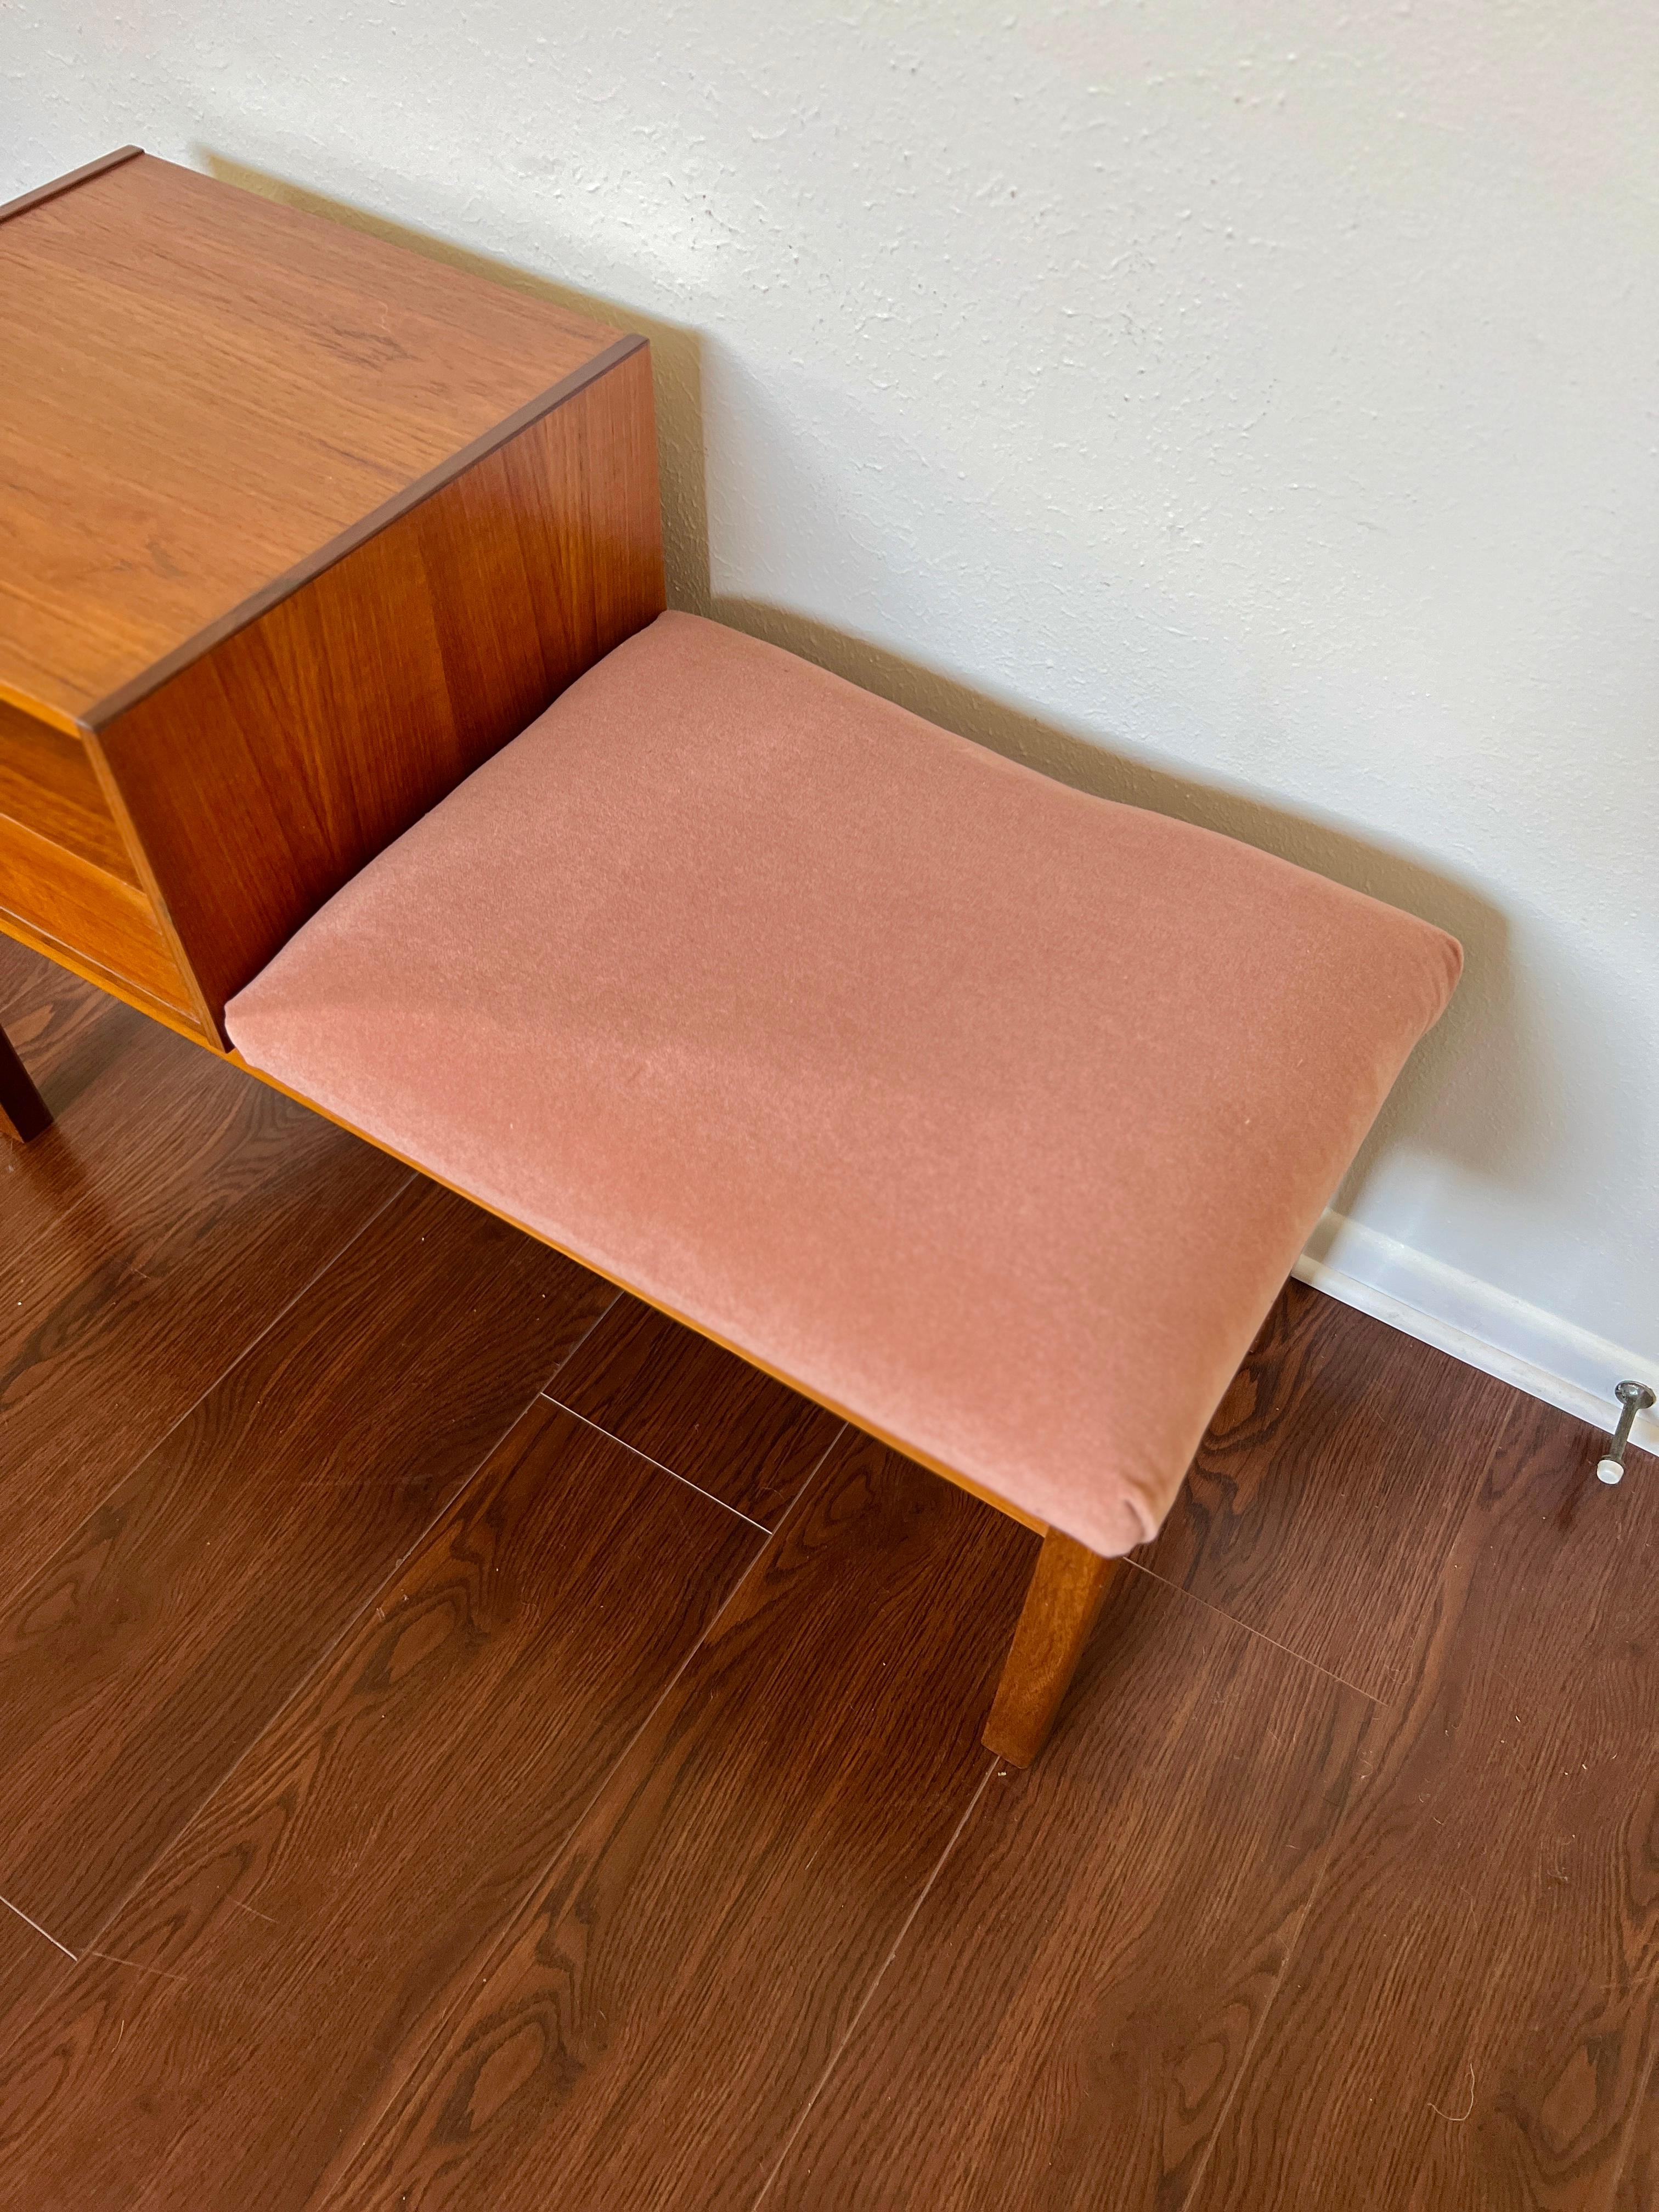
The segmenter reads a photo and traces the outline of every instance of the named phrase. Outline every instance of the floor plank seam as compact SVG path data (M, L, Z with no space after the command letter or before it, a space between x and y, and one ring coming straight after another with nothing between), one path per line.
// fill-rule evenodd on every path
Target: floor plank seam
M48 1917L0 1893L0 2069L16 2135L3 2204L267 2199L336 2211L435 2190L458 2206L537 2203L567 2161L583 2202L948 2205L1123 2196L1123 2209L1475 2203L1512 2193L1607 2212L1653 2212L1659 2013L1640 1861L1651 1766L1653 1528L1593 1481L1595 1435L1486 1376L1448 1385L1443 1358L1291 1285L1168 1540L1127 1560L1216 1626L1122 1589L1137 1633L1109 1656L1151 1666L1192 1735L1104 1796L1124 1763L1114 1716L1075 1714L1068 1782L1020 1800L958 1706L915 1814L916 1711L982 1691L981 1650L948 1628L1003 1571L994 1545L926 1603L951 1675L880 1718L890 1661L847 1668L842 1644L916 1553L890 1520L851 1522L866 1440L574 1263L450 1221L433 1252L424 1178L295 1148L277 1120L194 1162L125 1127L159 1067L181 1130L198 1110L169 1061L130 1056L137 1016L90 1019L71 998L40 1034L76 1103L47 1175L3 1176L32 1312L55 1312L83 1255L75 1170L137 1160L146 1212L121 1212L122 1262L137 1272L13 1439L66 1482L36 1568L0 1560L0 1597L21 1618L7 1692L29 1723L6 1770L10 1879ZM195 1225L183 1297L143 1264L182 1204ZM1138 1886L1165 1919L1128 1955L1098 1932ZM728 1486L722 1496L574 1407L578 1396ZM1029 1891L1038 1846L1078 1854L1085 1877ZM910 1465L901 1501L966 1500ZM224 1192L258 1173L255 1214L222 1221ZM1300 1634L1366 1673L1373 1691L1286 1640ZM80 1431L81 1389L107 1393L111 1419ZM504 1600L486 1619L470 1611L479 1571ZM303 1757L329 1786L290 1805ZM1342 1419L1350 1376L1364 1378L1365 1420ZM265 1255L248 1293L227 1261Z
M873 1975L849 2023L797 2115L757 2194L751 2202L750 2212L757 2212L782 2169L793 2144L856 2035L857 2029L916 1918L1002 1763L1000 1757L993 1754L944 1848L897 1930L891 1946Z
M533 1389L523 1405L520 1406L498 1434L495 1436L452 1491L442 1498L431 1515L428 1516L360 1608L348 1615L337 1635L319 1652L313 1665L296 1680L289 1693L210 1784L193 1808L175 1830L159 1844L155 1853L113 1901L108 1911L93 1929L93 1941L79 1954L52 1936L9 1900L0 1897L0 1904L4 1904L73 1962L89 1957L108 1958L113 1956L95 1948L97 1939L114 1923L165 1853L186 1837L272 1729L276 1728L295 1701L303 1696L373 1607L384 1602L386 1591L395 1585L434 1529L453 1509L496 1453L504 1441L532 1406L538 1402L543 1393ZM58 1984L43 1991L39 2002L25 2017L33 2020L56 1993ZM356 1240L354 1236L335 1257L339 1260ZM9 2033L24 2024L21 2019L7 2024ZM572 1356L591 1331L585 1331L568 1357ZM556 1376L565 1362L561 1360L553 1371ZM416 1179L412 1173L400 1189ZM257 1344L267 1332L262 1332ZM231 1367L240 1364L240 1358ZM591 1326L596 1326L600 1315ZM364 1230L372 1224L364 1223ZM124 1964L137 1962L117 1961Z
M623 1296L620 1289L613 1288L612 1294L568 1350L557 1361L545 1381L533 1395L531 1403L544 1396L551 1398L551 1384L559 1378ZM528 1408L520 1408L520 1419Z
M77 1960L77 1955L21 1908L8 1899L0 1896L0 1904L22 1921L73 1962Z
M1196 1603L1308 1668L1364 1699L1369 1705L1378 1706L1389 1702L1322 1664L1180 1583L1159 1573L1127 1553L1123 1561L1162 1586Z
M561 1838L528 1877L516 1899L497 1918L483 1948L483 1979L488 1979L500 1954L511 1942L521 1914L535 1897L574 1835L578 1834L618 1769L623 1765L746 1585L771 1553L776 1532L753 1524L769 1540L756 1547L755 1554L650 1704L636 1728L598 1778L589 1796L574 1813ZM372 2141L380 2124L406 2091L407 2080L418 2076L427 2053L442 2040L452 2019L471 1999L473 1991L468 1986L441 2008L421 2042L403 2079L394 2082L380 2102L354 2122L352 2134L359 2144ZM846 1424L825 1447L796 1495L797 1502L816 1478ZM658 1466L647 1455L635 1454L647 1464ZM600 1430L610 1442L621 1442Z
M646 1453L568 1406L548 1387L541 1394L554 1406L646 1463L652 1466L768 1536L775 1533L771 1528L718 1498L664 1462ZM802 1490L822 1463L824 1455L822 1452L801 1485ZM843 1423L823 1449L828 1452L847 1425Z

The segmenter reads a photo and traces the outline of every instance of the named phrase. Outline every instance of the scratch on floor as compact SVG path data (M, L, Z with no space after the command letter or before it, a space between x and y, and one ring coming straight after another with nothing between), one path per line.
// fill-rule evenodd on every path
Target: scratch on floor
M278 1924L275 1917L254 1908L240 1900L233 1898L228 1901L237 1908L270 1924Z
M0 1896L0 1904L3 1905L73 1961L76 1961L76 1954L10 1901Z
M1448 2114L1430 2100L1429 2109L1443 2118L1453 2124L1460 2124L1467 2121L1473 2112L1475 2088L1475 2070L1472 2062L1469 2065L1468 2102L1464 2113L1460 2115Z
M89 1959L97 1959L117 1964L127 1968L188 1984L191 1978L176 1972L151 1966L141 1961L129 1959L90 1948L83 1956Z

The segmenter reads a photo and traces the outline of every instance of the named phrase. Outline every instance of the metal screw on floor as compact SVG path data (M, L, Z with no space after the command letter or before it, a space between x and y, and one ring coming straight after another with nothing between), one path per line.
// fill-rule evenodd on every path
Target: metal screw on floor
M1620 1415L1606 1451L1599 1462L1596 1471L1600 1481L1609 1486L1620 1484L1625 1471L1625 1453L1637 1413L1655 1405L1655 1392L1650 1387L1631 1379L1618 1382L1613 1394L1621 1404Z

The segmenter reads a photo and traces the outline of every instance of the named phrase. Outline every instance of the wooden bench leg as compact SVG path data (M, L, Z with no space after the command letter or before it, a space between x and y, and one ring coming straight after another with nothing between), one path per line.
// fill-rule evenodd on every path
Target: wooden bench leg
M3 1030L0 1028L0 1138L25 1145L50 1125L52 1116Z
M1046 1536L1031 1580L982 1741L994 1753L1022 1768L1030 1765L1045 1742L1064 1694L1072 1680L1118 1564L1055 1530Z

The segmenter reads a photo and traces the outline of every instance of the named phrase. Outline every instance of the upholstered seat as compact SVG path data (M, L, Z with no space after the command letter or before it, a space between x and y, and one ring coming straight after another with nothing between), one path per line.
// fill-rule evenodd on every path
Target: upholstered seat
M945 732L783 653L704 621L670 613L614 652L337 895L228 1007L229 1033L251 1065L901 1445L1105 1553L1122 1553L1157 1530L1220 1395L1412 1046L1446 1005L1461 955L1441 931L1267 855L1177 821L1084 796Z

